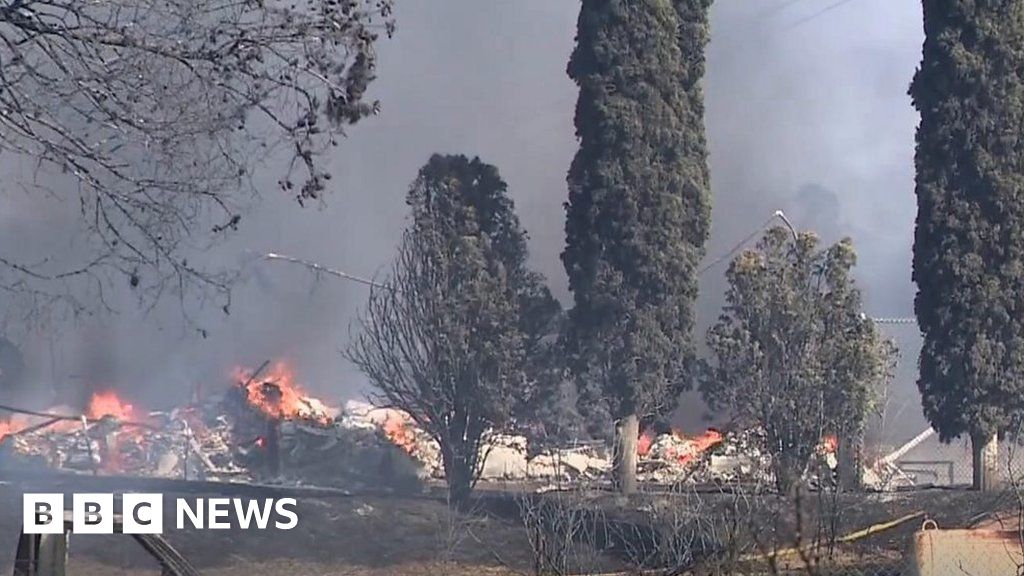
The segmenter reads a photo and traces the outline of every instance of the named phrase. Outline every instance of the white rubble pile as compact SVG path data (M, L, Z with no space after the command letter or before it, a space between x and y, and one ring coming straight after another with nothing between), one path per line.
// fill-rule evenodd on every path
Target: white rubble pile
M444 479L440 446L404 411L349 400L339 412L312 398L304 399L302 413L310 416L282 420L278 426L280 465L275 477L267 478L266 417L240 398L164 413L149 413L146 427L125 427L111 417L89 424L87 433L76 420L31 432L11 435L0 443L0 452L47 467L153 477L240 481L279 481L343 487L413 487L428 479ZM771 457L761 449L764 435L756 429L728 432L717 445L709 447L708 437L689 438L674 434L658 435L637 463L640 481L664 484L689 483L771 483ZM487 481L542 480L552 482L606 481L612 465L610 455L603 446L555 447L532 453L524 435L493 433L484 440L481 479Z
M480 454L485 457L480 478L488 481L539 479L558 479L570 480L599 477L610 469L610 460L591 447L570 448L544 452L529 458L528 441L525 436L495 433L486 438ZM375 407L365 402L348 401L339 420L342 427L382 430L388 440L401 446L407 454L419 463L427 476L438 479L444 478L440 448L436 442L416 424L408 414L399 410Z
M709 458L695 475L697 482L742 483L767 483L772 481L771 462L771 455L764 450L764 432L756 427L740 430L727 432L721 444L711 451Z
M611 461L604 452L593 446L580 446L546 451L529 460L529 476L535 478L557 479L563 481L573 481L602 478L611 470Z
M727 432L718 443L702 449L701 443L692 438L682 437L675 434L662 434L653 441L646 456L640 458L638 465L638 476L641 481L662 484L676 484L680 483L699 484L763 483L771 481L771 457L760 448L763 444L763 435L757 428Z
M396 409L376 407L368 403L350 399L346 404L337 420L337 425L344 429L360 429L374 432L380 441L397 446L419 466L418 475L423 478L443 478L443 466L439 445L423 430L419 427L407 413Z

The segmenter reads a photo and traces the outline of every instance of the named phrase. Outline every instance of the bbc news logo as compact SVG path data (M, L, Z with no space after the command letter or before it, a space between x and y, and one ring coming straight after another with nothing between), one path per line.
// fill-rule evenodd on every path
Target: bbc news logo
M289 530L297 527L296 500L292 498L271 499L209 498L174 499L176 529L232 529L232 516L238 528L245 530L253 529L264 530L271 527L282 530ZM115 532L115 501L113 493L77 493L72 495L71 510L72 532L82 534L110 534ZM120 533L129 534L162 534L164 527L164 498L162 494L125 493L121 497ZM23 533L28 534L60 534L64 532L65 498L62 493L24 493L23 498Z

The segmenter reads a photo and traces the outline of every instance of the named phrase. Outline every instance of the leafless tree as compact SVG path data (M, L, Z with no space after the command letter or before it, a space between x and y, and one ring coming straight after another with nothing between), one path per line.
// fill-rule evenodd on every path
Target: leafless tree
M68 296L68 283L83 281L101 293L103 284L122 277L135 290L155 297L167 290L199 285L225 292L229 278L189 261L188 250L205 245L239 225L244 201L257 191L252 176L266 158L286 158L278 184L301 203L321 198L330 177L317 158L335 143L343 128L377 111L377 103L366 101L365 93L375 74L374 41L393 30L392 0L78 0L0 0L0 153L8 152L8 160L32 167L33 175L24 185L30 192L52 194L56 201L76 205L89 239L75 263L28 262L0 247L0 290L28 296L38 305L57 301L77 307L83 303ZM13 183L6 177L0 193L11 193Z
M386 287L374 287L347 355L363 371L378 390L381 402L404 410L439 443L451 503L464 505L480 473L486 454L482 452L488 432L501 427L508 418L517 386L523 386L522 357L522 336L517 327L517 304L503 274L486 262L487 236L445 236L428 223L406 232Z
M531 576L551 575L558 576L600 573L605 562L600 553L601 547L599 540L602 525L607 524L600 508L587 505L585 489L581 487L577 490L561 491L542 494L524 493L517 498L518 513L527 537L533 562Z

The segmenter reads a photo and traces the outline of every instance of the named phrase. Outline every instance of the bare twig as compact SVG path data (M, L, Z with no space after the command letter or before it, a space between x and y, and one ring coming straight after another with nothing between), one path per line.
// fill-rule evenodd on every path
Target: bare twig
M79 222L89 234L70 264L45 262L32 266L0 253L0 289L9 294L25 294L34 306L45 307L51 294L76 312L96 299L78 299L81 291L125 279L142 298L154 299L196 287L226 296L234 274L189 262L188 253L205 248L238 227L245 205L256 191L253 176L272 154L285 154L279 188L301 202L322 200L330 177L319 159L336 144L345 127L377 112L379 104L364 97L375 76L375 44L379 35L393 33L392 0L312 0L300 3L206 0L81 2L77 0L20 0L0 3L0 152L14 156L33 173L28 186L38 198L77 205Z

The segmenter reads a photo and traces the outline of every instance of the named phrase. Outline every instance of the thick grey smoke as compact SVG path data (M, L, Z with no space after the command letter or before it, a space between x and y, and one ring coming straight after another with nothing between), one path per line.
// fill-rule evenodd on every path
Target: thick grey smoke
M208 256L228 265L246 263L248 281L236 291L229 316L214 307L186 322L173 301L144 316L127 296L117 298L118 314L92 320L27 342L29 358L40 387L116 386L153 405L183 399L194 381L223 386L231 366L280 357L290 359L308 387L334 398L358 394L366 384L338 352L367 293L364 286L327 277L318 281L302 268L284 263L252 262L252 254L273 251L309 259L356 274L373 276L388 264L405 218L404 194L415 173L433 152L471 154L498 165L513 191L519 213L531 236L532 263L549 278L557 296L569 303L561 263L566 172L576 146L571 119L577 91L564 72L573 44L578 2L567 0L401 0L397 5L398 35L380 46L379 78L371 91L383 104L382 114L352 129L333 162L335 188L325 208L301 208L278 194L269 175L262 206L243 220L240 234ZM852 235L860 252L859 274L871 314L902 317L911 313L910 255L914 210L912 171L913 135L916 118L905 91L919 58L922 37L920 8L915 2L852 0L828 11L834 0L717 0L713 10L706 93L715 205L710 257L727 251L777 209L784 209L797 227L817 229L826 240ZM55 246L38 213L27 211L3 220L5 230L17 230L17 247L28 260ZM722 265L705 275L701 300L702 332L722 303ZM681 412L688 425L699 426L702 407L694 402ZM911 369L899 384L916 404ZM909 351L905 363L913 364L917 350Z
M915 198L913 192L913 149L917 115L906 92L920 57L923 30L919 3L881 0L789 0L746 2L722 0L715 3L706 92L714 197L711 256L726 252L778 209L782 209L797 228L816 230L825 242L851 236L860 256L856 275L863 288L868 313L875 317L912 317L914 288L910 278ZM892 411L900 410L902 429L891 431L896 437L916 433L925 425L915 384L919 338L913 325L884 328L900 344L903 358L889 398ZM725 264L708 272L702 282L702 325L712 322L723 301ZM686 422L693 422L700 408L696 403L681 411Z

